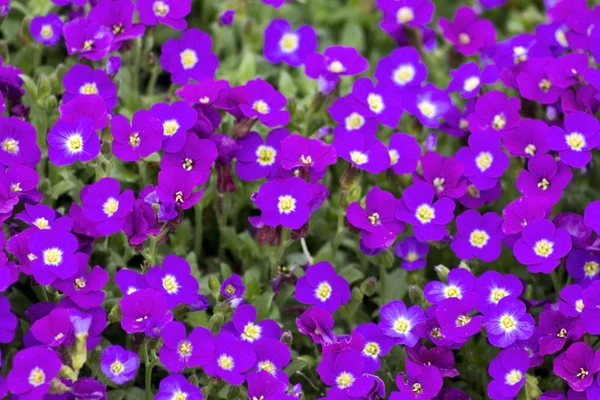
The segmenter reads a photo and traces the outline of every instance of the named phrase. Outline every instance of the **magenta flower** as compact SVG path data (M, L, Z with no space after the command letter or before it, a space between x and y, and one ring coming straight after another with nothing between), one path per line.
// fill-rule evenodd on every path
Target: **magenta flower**
M110 50L113 40L113 35L110 29L96 22L82 18L77 18L63 25L62 29L66 44L67 51L69 55L79 53L78 59L85 58L92 60L99 60L107 56Z
M80 95L90 95L94 94L99 95L103 98L106 105L107 110L111 110L117 104L117 86L109 77L106 72L100 69L93 70L89 66L82 64L76 64L63 76L63 84L65 88L65 92L63 95L63 105Z
M544 219L550 215L551 207L550 202L544 197L526 196L524 197L520 197L510 203L503 209L502 214L504 220L502 227L504 234L508 235L519 234L528 225L530 221Z
M312 191L310 187L306 182L299 178L293 177L278 181L270 181L265 183L261 186L256 198L255 202L257 206L261 211L261 217L262 221L265 225L274 227L280 225L287 228L294 229L298 229L304 225L308 220L310 215L309 211L308 204L312 199Z
M426 264L426 257L430 247L426 243L422 243L412 236L407 236L400 242L396 243L395 254L403 260L400 265L404 270L414 270L424 268Z
M553 354L561 350L568 341L578 341L585 332L585 329L580 319L568 317L558 310L545 310L540 314L539 321L539 327L540 335L539 342L541 355Z
M448 198L442 198L434 202L434 192L431 186L423 182L415 181L412 186L405 189L402 197L396 210L396 218L401 221L405 222L412 225L415 236L419 241L424 242L431 240L441 240L446 234L446 225L452 221L454 217L453 213L455 206L454 202Z
M477 302L477 298L472 296L461 299L455 298L449 298L444 300L438 304L435 314L445 338L458 344L462 344L472 336L480 332L483 319L483 315L472 315L476 308Z
M63 344L68 345L73 339L73 326L71 322L69 309L61 308L55 308L47 315L35 321L31 327L31 331L36 340L45 345L51 347L56 347Z
M98 266L93 267L88 273L88 261L89 257L83 253L75 253L75 259L78 265L77 271L74 275L67 279L57 279L52 284L55 288L67 295L70 300L83 309L88 309L100 306L105 298L105 294L102 290L108 281L109 275L102 267Z
M475 107L475 111L467 117L468 124L470 132L488 132L497 134L500 137L504 137L519 125L520 121L519 111L521 106L519 99L514 97L508 99L505 93L495 90L484 94L478 98Z
M433 152L427 152L421 159L421 164L424 180L434 187L436 196L441 197L459 198L464 195L467 189L467 185L466 181L463 177L464 167L460 161L454 158L443 157L439 153Z
M191 28L182 33L181 39L170 39L163 44L160 62L163 68L170 73L172 82L176 84L183 84L187 83L189 79L200 81L207 78L213 78L219 62L217 56L211 51L212 45L212 39L208 34L195 28ZM155 1L154 4L161 3L161 1Z
M597 234L600 234L600 201L596 200L589 203L586 207L584 213L584 221L585 225L594 230Z
M506 154L501 148L501 141L499 137L490 133L478 132L471 135L468 140L469 147L463 147L456 153L455 157L462 162L464 169L464 176L468 178L479 190L485 190L493 188L497 183L509 164L509 160Z
M493 379L487 386L488 395L495 400L501 400L515 398L526 381L526 373L530 366L529 355L524 349L511 349L502 350L495 359L491 360L488 370Z
M556 126L549 129L548 134L548 142L551 150L558 151L561 161L572 167L579 168L583 168L591 159L591 150L600 144L599 124L595 117L584 112L576 111L567 115L564 122L564 130Z
M368 61L358 53L356 49L352 47L338 46L331 46L326 49L323 54L317 53L313 53L305 59L305 72L307 76L318 81L318 85L319 89L322 93L326 94L332 91L339 81L341 76L350 76L360 74L368 70L369 66Z
M60 39L62 31L63 23L59 16L53 13L50 13L45 16L34 17L31 21L29 29L31 34L37 42L44 44L46 46L54 46Z
M100 95L94 94L87 95L79 95L67 103L59 105L60 119L72 123L81 117L87 117L93 119L93 130L102 130L108 125L108 115L104 99Z
M247 104L240 104L240 108L244 115L249 118L255 117L266 126L271 127L286 125L289 121L290 116L287 110L282 110L286 103L286 99L284 95L278 92L267 82L259 78L246 83L245 89L245 93Z
M78 267L75 256L78 245L76 237L69 233L65 232L50 230L37 230L32 233L28 241L31 263L31 271L33 276L38 283L44 285L50 285L57 279L68 279L77 273Z
M300 26L294 33L289 22L284 19L273 19L265 29L264 36L264 56L270 63L278 63L283 62L294 67L298 67L302 65L308 56L317 50L317 36L316 32L311 26L307 25Z
M131 126L127 118L120 115L113 116L111 120L111 132L114 139L112 146L113 152L116 157L124 161L139 161L140 158L147 157L160 150L162 142L163 128L158 120L152 116L151 112L146 110L138 110L133 116Z
M301 303L306 304L314 305L322 309L333 313L342 305L346 303L350 300L350 289L347 281L336 273L335 269L327 261L323 261L310 266L306 271L306 275L298 279L296 286L295 299Z
M514 131L506 135L504 139L504 145L512 157L521 157L530 158L536 155L548 153L550 149L548 134L549 129L547 125L544 121L532 119L523 119Z
M110 2L102 1L90 10L89 15L89 20L96 22L110 29L113 35L113 39L111 51L118 50L126 40L133 40L140 37L144 34L144 25L132 23L135 7L131 0L116 0Z
M483 19L479 20L474 10L468 7L458 7L452 23L445 18L440 18L439 25L443 32L445 38L456 46L456 50L460 53L466 56L474 55L484 49L492 48L496 42L496 31L491 21Z
M120 184L116 179L107 177L93 184L84 186L80 194L83 210L83 215L89 220L95 223L99 232L105 235L109 235L120 231L123 227L126 218L131 211L134 199L133 192L129 189L120 194Z
M314 306L309 308L298 318L296 318L296 324L300 333L307 335L316 343L323 344L331 344L336 340L336 336L332 329L334 325L334 320L330 312L324 310Z
M192 275L190 266L186 260L175 255L170 254L164 258L162 267L156 266L149 269L146 274L146 279L148 286L164 294L167 300L168 307L172 309L176 307L180 304L193 304L197 298L199 287L197 279Z
M572 344L566 351L557 356L554 360L553 372L564 379L572 389L578 392L582 392L594 382L594 374L600 370L600 352L592 350L588 344L582 342L578 342Z
M499 74L498 69L494 66L489 65L484 67L482 71L476 62L469 62L461 65L458 69L449 71L452 77L452 80L448 86L447 91L452 92L460 92L460 96L463 98L473 98L478 95L482 86L494 84L498 80Z
M8 117L0 116L0 163L6 166L13 166L22 164L31 168L35 168L41 156L39 148L36 141L36 133L35 129L31 124L16 117Z
M62 363L59 356L55 351L43 346L35 346L17 352L12 360L12 368L8 373L6 381L8 389L12 394L22 398L41 399L49 392L52 380L57 376L62 366Z
M560 199L563 191L568 185L571 180L573 175L570 169L566 165L561 162L556 162L551 155L546 154L536 156L530 159L527 166L528 170L522 170L519 175L516 182L517 189L524 195L546 198L551 205L556 204Z
M172 315L168 308L167 298L164 294L151 288L148 288L135 291L122 297L119 303L122 313L121 325L124 331L130 334L144 332L148 334L148 328L152 328L156 326L163 326L172 320Z
M178 101L171 104L159 103L152 106L150 111L154 117L162 124L163 130L163 149L167 152L177 152L182 149L185 144L186 138L186 133L194 124L197 118L197 111L184 101Z
M0 295L0 343L10 343L13 339L15 335L16 329L19 322L15 314L11 313L11 305L8 299L2 295Z
M595 281L582 292L582 288L576 285L572 285L565 287L561 293L561 297L567 297L571 300L570 315L576 317L579 312L586 330L589 334L596 335L600 334L600 282ZM563 293L567 288L571 289L567 292Z
M237 156L238 161L236 165L236 171L239 178L245 181L251 181L263 178L268 178L273 179L279 175L279 157L281 149L281 142L290 135L288 130L284 128L277 128L269 133L265 140L256 132L250 132L237 141L241 148Z
M140 21L145 25L149 26L153 26L158 23L167 25L177 30L183 30L188 26L185 17L191 12L191 0L140 0L135 3L140 17Z
M405 133L398 132L391 135L389 142L389 147L388 151L391 167L394 172L399 175L412 173L416 170L422 152L421 147L415 138Z
M478 258L486 262L491 262L497 259L500 255L502 248L501 240L504 236L501 230L502 220L496 213L491 212L481 215L476 211L472 210L468 210L456 218L457 234L454 238L451 244L452 249L460 259Z
M332 144L336 151L338 157L342 158L349 162L354 167L366 171L372 174L378 174L386 170L391 164L390 156L386 147L379 139L356 132L351 132L335 136Z
M571 249L571 238L568 232L562 229L556 229L554 225L550 221L543 219L532 221L526 226L522 233L521 239L517 240L513 248L515 256L520 263L526 265L529 271L533 273L549 273L560 264L561 258L568 254Z
M399 89L403 89L418 88L427 77L427 68L420 60L417 50L411 47L403 47L394 50L389 56L382 57L377 65L374 76L380 84L388 84Z
M62 166L71 164L76 161L85 162L91 161L97 157L100 151L100 139L93 126L93 121L87 117L80 117L71 122L64 120L59 120L51 127L47 137L48 145L48 157L56 166Z
M548 72L554 59L550 57L534 58L528 61L526 70L518 74L516 79L519 91L522 97L540 102L542 104L551 104L556 102L563 90L551 83Z
M163 204L172 204L184 210L191 208L201 199L205 190L204 188L195 191L196 187L195 177L193 175L177 173L172 171L161 171L158 175L158 187L157 191L158 197ZM177 214L176 209L174 214Z
M406 374L400 373L396 376L396 384L400 392L392 392L388 400L417 400L433 398L439 393L443 385L443 380L441 375L439 369L432 365L422 366L415 363L409 359L406 360Z
M169 372L174 373L182 372L185 368L192 368L202 366L208 362L208 355L205 351L206 349L204 345L213 341L213 334L207 329L203 327L195 327L188 337L185 326L182 322L174 321L169 323L162 329L161 334L164 343L159 352L159 357L162 364L166 367Z
M210 175L211 168L218 156L217 146L211 140L205 139L199 139L197 135L187 131L185 145L177 153L165 153L161 161L161 170L167 172L189 176L189 180L196 186L206 183Z
M293 134L282 140L280 144L281 148L279 163L284 170L306 170L310 176L312 181L319 179L324 175L327 166L335 163L337 158L336 152L334 147L318 139L307 138L303 136Z

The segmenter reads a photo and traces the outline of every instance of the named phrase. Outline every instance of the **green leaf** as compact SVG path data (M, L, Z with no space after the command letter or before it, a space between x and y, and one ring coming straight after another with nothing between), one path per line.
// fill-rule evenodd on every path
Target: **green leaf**
M295 97L298 90L292 78L288 72L282 69L279 75L278 87L279 91L287 97Z
M238 83L244 83L252 79L256 76L256 65L255 56L250 50L246 50L243 56L238 69Z
M343 277L351 284L364 278L364 274L359 269L354 266L348 265L350 266L343 267L339 272L339 274Z
M365 39L363 31L360 26L351 22L347 22L344 27L341 36L341 43L346 46L351 46L356 48L360 52L364 51L365 43Z
M261 320L269 317L270 313L271 305L272 307L274 293L270 291L263 294L257 298L254 304L257 310L257 320Z
M302 357L297 357L285 368L285 372L290 376L294 375L297 372L309 367L309 363Z

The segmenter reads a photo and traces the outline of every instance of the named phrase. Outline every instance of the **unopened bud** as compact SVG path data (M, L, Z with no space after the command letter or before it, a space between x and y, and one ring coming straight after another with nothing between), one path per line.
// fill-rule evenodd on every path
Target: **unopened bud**
M341 186L344 191L349 192L357 186L360 182L361 170L349 164L347 168L340 179Z
M188 377L188 382L195 386L199 386L199 381L198 377L194 374L193 374Z
M214 314L209 321L208 325L208 329L212 331L213 333L217 333L221 328L224 323L225 319L223 315L223 314L218 313L220 314Z
M412 304L417 305L423 305L425 302L425 298L422 289L418 286L414 285L410 285L408 288L408 292L410 300L411 300Z
M281 336L279 341L285 344L289 347L292 345L293 341L293 336L291 332L289 331L284 331Z
M44 100L44 109L48 111L55 111L57 108L57 100L55 96L53 95L49 95L51 96L47 96Z
M227 397L228 400L236 400L241 398L240 393L240 389L238 385L231 385L229 388L228 392Z
M394 262L394 255L389 249L385 249L378 254L372 257L375 259L373 260L376 265L380 265L384 267L386 269L390 268L393 264Z
M232 308L229 302L220 302L216 304L214 308L214 313L228 314L229 313L232 311Z
M351 292L351 302L356 304L360 304L362 302L363 298L363 294L361 290L359 288L355 287L354 287Z
M43 75L41 75L38 80L37 86L38 92L38 98L42 99L50 95L51 91L51 85L50 80L47 76Z
M122 312L119 304L115 304L117 305L114 305L109 313L108 318L108 323L116 323L121 321L122 316Z
M211 276L208 281L209 287L212 292L218 292L220 291L220 287L221 285L219 281L215 276Z
M450 270L446 267L445 266L440 264L441 265L438 265L434 268L440 281L444 282L445 283L447 282L447 278Z
M75 349L71 357L72 361L72 365L75 370L80 370L86 362L87 358L87 348L86 344L88 335L86 334L84 335L76 335L75 338L76 338Z
M459 268L469 270L467 271L471 272L471 269L467 262L465 260L461 260L458 266Z
M364 280L361 285L360 288L363 294L369 297L373 295L375 292L376 288L376 284L377 282L375 277L371 276Z

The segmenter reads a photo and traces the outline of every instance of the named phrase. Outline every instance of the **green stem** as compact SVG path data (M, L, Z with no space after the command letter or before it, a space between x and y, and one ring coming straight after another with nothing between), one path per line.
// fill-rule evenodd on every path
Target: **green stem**
M152 400L153 396L151 385L152 374L152 370L158 361L158 357L154 357L151 362L150 360L149 351L147 342L144 345L144 360L146 369L145 370L145 400Z
M385 291L386 281L386 276L387 274L385 266L381 263L380 262L379 268L379 272L380 278L379 276L380 282L380 294L382 303L380 304L386 304L386 295Z
M557 275L556 274L556 270L553 270L550 274L554 288L554 289L557 294L560 292L561 288L560 281Z
M348 195L348 194L344 189L340 194L340 198L338 210L338 214L337 229L336 234L334 240L332 251L332 261L334 260L338 250L343 235L344 229L344 221L346 212L342 205L343 202Z
M202 218L203 210L203 206L202 202L197 202L194 207L195 217L195 236L194 251L196 256L198 263L202 256L202 251L203 229Z
M281 239L281 242L275 253L275 254L271 260L271 276L274 277L278 274L278 267L284 254L286 249L291 243L290 237L291 231L287 228L283 228Z
M135 55L133 73L133 79L132 79L136 93L139 93L139 77L141 65L142 53L142 39L138 38L135 42Z
M159 65L156 65L152 67L151 73L146 89L146 96L150 96L153 95L156 84L157 79L160 73L161 69Z
M37 75L37 71L41 61L42 49L42 45L38 43L35 43L34 46L33 62L32 67L31 77L33 78Z
M154 236L150 236L150 242L149 246L148 251L147 253L142 253L148 262L149 266L154 266L156 263L156 247L159 240L168 232L168 228L165 227L158 235Z

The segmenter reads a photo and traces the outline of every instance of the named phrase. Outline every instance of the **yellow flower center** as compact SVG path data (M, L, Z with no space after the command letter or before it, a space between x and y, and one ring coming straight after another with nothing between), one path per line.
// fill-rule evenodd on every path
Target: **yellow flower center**
M33 221L33 225L34 225L40 229L49 229L49 221L46 219L42 217L40 217Z
M260 145L256 150L257 162L262 166L270 166L275 163L275 159L277 152L275 148L268 146L264 145Z
M425 116L429 118L434 118L436 115L437 106L429 101L422 101L417 106L421 113Z
M430 332L431 337L438 339L441 339L445 336L443 336L439 327L434 327Z
M586 145L586 141L585 136L578 132L573 132L565 136L565 139L568 146L573 150L579 152L581 152Z
M469 315L462 315L458 317L456 321L456 326L459 327L463 327L470 323L471 319Z
M493 156L491 153L487 152L481 152L475 159L476 166L478 167L481 172L485 172L488 168L489 169L493 162Z
M534 250L535 254L541 257L548 258L553 252L554 243L546 239L542 239L538 241L537 241L534 246Z
M17 140L10 138L6 138L2 143L2 147L4 151L9 153L12 154L17 154L19 150L19 143Z
M577 311L581 313L582 312L584 308L584 304L582 299L580 299L575 302L575 307Z
M71 153L78 153L83 151L83 140L82 136L78 133L75 133L70 135L67 139L66 144L67 150Z
M217 363L219 367L225 370L230 371L233 369L234 365L234 361L232 357L226 354L223 354L218 358Z
M188 394L179 390L177 390L172 398L172 400L185 400L188 398Z
M411 388L412 388L412 391L418 394L421 394L423 390L422 386L421 384L417 382L418 383L414 383Z
M183 340L179 343L178 347L178 351L179 355L183 356L187 356L191 355L193 348L192 343L187 340Z
M166 274L162 279L162 285L165 290L168 294L175 294L179 291L180 286L177 281L175 276L170 274Z
M269 113L270 109L270 108L266 102L262 100L256 100L253 104L252 108L261 114L265 114Z
M335 60L336 61L331 62L328 67L329 71L336 73L341 73L345 71L346 69L344 65L339 61Z
M50 39L53 35L54 32L52 26L47 24L45 25L43 25L41 29L40 34L44 39Z
M540 81L539 86L540 90L541 90L546 93L551 89L552 86L551 81L545 78Z
M376 358L379 354L381 350L380 351L380 346L375 342L368 342L365 346L363 350L363 353L373 358Z
M502 130L506 125L507 121L505 116L501 114L496 114L498 115L495 115L493 120L492 123L493 128L498 131L498 130Z
M45 381L46 377L44 372L41 368L37 367L34 367L31 371L29 375L28 380L29 384L35 387L39 386L45 383Z
M515 63L516 64L526 61L528 58L528 52L526 48L522 46L517 46L513 48L513 55Z
M299 38L297 34L293 33L287 33L282 36L282 37L279 43L280 48L283 52L287 53L291 53L295 51L298 47L299 43Z
M538 182L537 187L543 190L547 190L550 185L550 182L545 178L543 178Z
M191 49L186 49L180 53L180 55L181 63L184 69L187 70L194 68L198 62L199 61L197 55L195 51Z
M94 41L92 40L86 40L83 45L82 50L83 51L89 51L93 49L94 45Z
M345 124L346 130L355 130L359 129L365 124L365 120L363 116L355 112L352 112L345 120Z
M275 366L271 361L267 360L266 360L258 363L258 369L266 371L271 374L274 375L276 371L276 367Z
M233 295L235 292L235 287L233 285L229 284L228 284L225 289L225 292L229 295Z
M568 47L568 42L565 31L562 29L558 29L555 33L555 38L558 43L563 47Z
M416 211L415 216L422 224L427 224L431 222L435 217L435 211L430 205L426 204L423 204L418 207Z
M459 128L463 130L465 130L467 129L469 125L467 119L463 118L462 117L459 121Z
M331 286L328 282L324 281L318 284L316 291L315 289L315 295L320 301L324 302L330 298L332 293L332 288Z
M93 94L97 94L98 92L98 90L95 82L90 82L92 83L86 83L80 87L80 94L84 94L88 95Z
M119 361L120 360L116 360L110 365L110 369L111 371L114 375L118 375L124 371L124 364Z
M170 7L162 1L155 1L153 4L153 8L154 14L158 17L163 17L167 15L170 9Z
M180 126L177 120L173 119L172 120L168 120L164 122L163 123L163 131L164 135L168 136L172 136L179 130Z
M589 261L584 264L584 268L585 274L588 277L592 277L598 274L599 270L600 270L600 266L597 262L593 261Z
M471 41L471 39L469 35L463 32L458 35L459 42L463 45L466 45L470 43Z
M343 372L336 378L336 382L339 389L344 389L349 387L353 384L355 380L354 376L350 373L346 372Z
M353 163L357 165L362 165L367 163L368 161L368 155L364 153L357 150L355 151L351 151L350 153L350 157Z
M301 155L300 160L301 163L305 165L312 165L313 163L312 157L309 155L305 157L304 155Z
M500 318L500 324L502 328L506 331L511 331L515 329L517 324L516 320L510 315L505 315Z
M186 158L183 159L182 164L183 169L187 170L185 171L190 171L193 169L194 165L194 161L191 159L186 157Z
M416 72L415 68L412 65L409 64L405 65L401 65L394 70L393 75L393 79L396 84L403 86L410 82L414 79Z
M588 376L589 372L590 371L585 370L584 368L580 368L580 370L578 374L576 376L581 379L583 379Z
M536 147L534 144L528 144L525 148L525 153L531 156L534 156L536 153L537 148Z
M508 385L514 385L518 383L522 378L522 374L520 371L512 369L506 376L505 380Z
M470 235L470 242L472 246L479 248L483 248L488 242L490 238L486 231L482 230L477 230L476 228Z
M371 111L372 111L378 114L382 112L385 108L385 104L384 104L382 96L374 93L370 93L367 98L367 102Z
M378 213L376 212L375 212L368 216L368 218L369 220L372 225L376 225L380 223L380 217Z
M280 214L289 214L295 211L296 209L296 199L290 195L283 195L278 197L278 207Z
M86 278L80 277L75 280L74 285L75 289L78 290L85 288L87 283L85 279Z
M55 248L50 248L43 251L43 257L45 266L46 265L53 266L57 266L61 264L63 257L63 252L61 249L54 247Z
M129 137L129 142L132 147L137 147L140 145L141 141L140 136L139 138L139 133L132 133Z
M114 35L119 35L123 33L124 31L124 25L121 23L119 23L112 26L112 31Z
M460 288L456 286L452 285L445 287L445 294L446 298L458 298L460 299L462 297Z
M480 78L476 76L469 77L471 78L466 79L463 85L463 89L468 92L472 91L478 87L480 83Z
M400 8L397 12L396 17L398 23L400 24L404 24L409 22L413 20L414 18L414 13L412 9L412 8L404 6Z
M397 150L393 149L390 149L388 152L390 157L390 161L391 165L395 165L399 160L400 156Z
M247 341L252 342L260 338L261 336L261 327L252 323L249 322L244 328L242 335L241 335L243 339Z
M409 252L406 257L406 260L410 262L413 262L418 260L419 258L419 256L414 252Z
M494 288L491 292L491 298L494 303L498 303L501 299L507 296L508 296L508 292L505 290L501 288Z
M394 330L399 333L403 334L408 332L409 331L411 326L410 322L406 319L402 317L399 317L394 323Z
M177 191L174 195L175 203L178 204L182 204L184 203L184 199L183 196L184 196L182 191Z
M10 188L11 192L21 192L22 190L22 188L20 186L20 182L18 182L10 185Z
M107 199L103 205L103 210L105 214L109 217L112 217L118 210L119 204L118 200L113 197L111 197Z
M566 329L565 328L561 328L557 334L557 337L561 338L565 338L566 337L568 333Z

